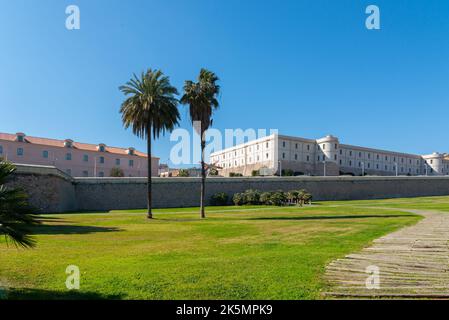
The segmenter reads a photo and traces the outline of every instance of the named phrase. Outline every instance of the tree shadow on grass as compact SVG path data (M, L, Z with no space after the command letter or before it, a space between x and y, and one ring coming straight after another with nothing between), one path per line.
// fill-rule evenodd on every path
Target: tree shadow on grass
M122 229L114 227L101 227L91 226L69 225L48 225L42 224L44 225L39 225L32 228L32 234L37 235L51 235L64 234L68 235L73 234L87 234L105 232L115 232L122 231Z
M87 292L71 290L63 291L48 290L42 289L19 288L15 288L7 290L1 297L0 295L0 300L119 300L124 297L121 295L106 295L95 292Z
M390 214L388 215L351 215L329 216L312 216L290 217L262 217L250 218L247 220L329 220L350 219L358 219L381 218L386 218L409 217L416 217L416 215L410 214Z

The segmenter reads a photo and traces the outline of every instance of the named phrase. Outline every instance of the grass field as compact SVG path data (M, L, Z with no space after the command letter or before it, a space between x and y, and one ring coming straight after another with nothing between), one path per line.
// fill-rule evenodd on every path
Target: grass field
M200 299L317 299L326 286L322 279L326 263L370 244L372 240L404 226L416 223L421 217L404 212L400 208L416 208L449 211L449 197L423 198L367 201L321 202L309 207L211 207L207 209L208 220L199 220L198 210L194 208L155 210L155 221L147 221L142 210L119 211L100 213L46 215L44 224L35 229L38 246L31 250L15 249L0 239L0 285L7 288L7 297L11 299ZM65 287L67 265L77 265L81 271L81 287L79 291L68 291ZM394 207L391 211L375 207Z

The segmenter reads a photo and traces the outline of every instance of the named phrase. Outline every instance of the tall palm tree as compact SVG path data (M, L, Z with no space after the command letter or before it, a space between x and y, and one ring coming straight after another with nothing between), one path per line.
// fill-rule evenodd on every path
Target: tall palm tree
M10 241L17 246L28 248L35 247L35 241L31 235L31 227L40 223L39 221L33 213L33 208L27 203L27 196L20 188L8 188L5 184L10 176L17 169L11 163L0 159L0 235L4 235L7 242Z
M212 72L205 69L201 69L198 79L198 82L186 81L184 87L184 94L181 99L180 102L185 105L189 105L189 112L192 123L199 123L201 126L194 126L201 139L201 199L200 204L201 218L205 218L205 191L206 171L204 155L205 143L205 134L213 122L212 116L214 111L220 106L217 98L220 92L220 87L217 83L220 79Z
M133 78L124 85L119 88L127 98L121 105L120 112L122 115L122 120L125 128L132 127L133 133L139 137L147 140L148 166L147 191L148 195L147 202L148 211L147 216L149 219L153 219L152 210L152 185L151 171L152 173L151 144L152 138L158 138L167 131L170 132L179 124L180 115L177 107L178 101L175 97L178 93L177 89L170 84L169 78L159 70L148 69L146 73L142 72L140 78L134 74Z

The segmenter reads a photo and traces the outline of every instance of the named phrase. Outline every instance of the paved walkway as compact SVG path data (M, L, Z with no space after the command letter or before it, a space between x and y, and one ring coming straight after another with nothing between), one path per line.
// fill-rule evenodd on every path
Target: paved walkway
M341 298L345 297L366 298L373 297L434 298L449 298L449 213L424 211L420 210L399 209L403 211L418 214L426 217L413 226L407 227L375 240L372 246L333 262L327 266L326 278L331 285L330 292L324 293L328 297ZM366 280L371 275L366 272L368 266L377 266L379 270L379 289L367 289Z

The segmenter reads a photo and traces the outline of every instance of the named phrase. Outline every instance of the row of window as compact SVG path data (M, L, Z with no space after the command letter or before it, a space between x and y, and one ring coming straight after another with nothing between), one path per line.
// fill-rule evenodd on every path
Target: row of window
M20 147L16 149L16 155L21 157L24 156L24 149ZM49 153L47 150L43 150L45 151L42 151L42 156L45 160L49 158ZM65 160L70 161L72 160L72 153L66 153L65 158ZM98 157L98 161L101 165L105 163L105 159L102 155L101 157ZM115 159L115 165L120 167L121 163L121 159ZM129 168L134 166L134 160L130 159L128 163ZM89 156L87 155L83 155L83 161L85 162L89 162ZM0 146L0 154L3 154L3 148L4 147Z
M282 147L285 148L286 146L286 142L284 141L282 141ZM307 151L310 151L310 145L308 145L310 144L306 145ZM299 145L298 143L295 143L295 149L298 149ZM323 148L324 150L324 147Z
M386 156L383 156L385 161L388 161L392 159L395 163L397 158L394 155L393 157L385 155ZM364 153L360 152L358 152L358 157L361 158L363 157ZM381 155L377 154L376 155L376 160L381 160ZM420 166L421 162L419 159L416 159L416 164ZM371 153L367 153L367 158L369 159L373 158L370 156L372 155ZM404 163L406 159L404 158L399 158L401 163ZM349 152L349 156L351 157L353 156L353 152L351 149ZM340 155L343 155L343 151L344 150L340 149ZM408 159L409 164L412 164L412 159Z

